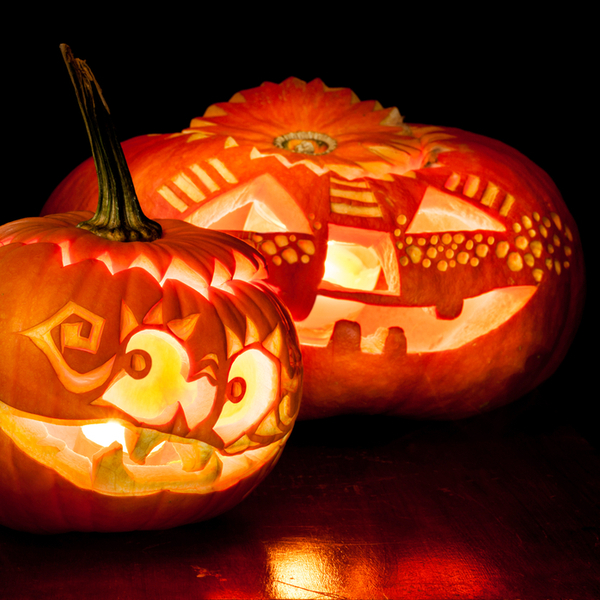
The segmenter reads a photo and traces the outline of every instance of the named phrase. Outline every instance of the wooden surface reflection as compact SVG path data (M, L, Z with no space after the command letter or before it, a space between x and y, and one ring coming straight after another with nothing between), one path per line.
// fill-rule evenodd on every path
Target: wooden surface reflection
M564 413L547 399L549 386L515 404L485 416L452 423L411 422L380 417L360 417L301 423L271 476L236 509L211 521L172 530L118 534L69 534L42 537L0 529L0 598L120 599L145 598L237 599L242 598L374 598L592 599L600 597L598 501L600 462L584 423L565 423Z

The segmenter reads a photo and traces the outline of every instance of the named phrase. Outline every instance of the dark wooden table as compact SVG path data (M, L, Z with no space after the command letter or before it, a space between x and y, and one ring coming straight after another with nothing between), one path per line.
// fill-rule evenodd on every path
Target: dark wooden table
M416 422L386 417L349 417L299 423L280 461L266 481L235 509L213 520L166 531L38 536L0 528L0 597L10 599L260 599L264 598L367 599L554 599L597 600L600 596L600 466L593 426L579 408L564 409L569 399L557 391L559 376L520 401L489 414L457 422Z

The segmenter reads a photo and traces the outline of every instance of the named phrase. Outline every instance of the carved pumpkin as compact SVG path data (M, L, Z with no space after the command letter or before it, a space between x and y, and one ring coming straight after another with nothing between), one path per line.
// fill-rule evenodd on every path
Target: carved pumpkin
M162 235L153 241L114 242L78 225L91 214L73 213L20 220L0 227L0 294L2 298L0 376L0 523L19 529L49 532L73 530L121 530L163 528L208 518L237 504L265 477L276 461L290 433L298 411L302 372L299 347L291 318L275 295L262 282L266 274L262 257L243 242L219 232L203 230L182 221L161 220ZM112 168L100 157L101 168Z
M178 218L198 225L227 231L255 246L268 261L269 279L290 310L296 324L304 357L305 379L301 417L316 417L348 412L361 412L448 418L463 417L509 402L539 384L555 370L567 351L580 319L584 293L584 269L577 229L559 193L547 175L518 152L497 141L453 128L405 124L396 108L384 109L376 102L362 102L348 89L330 89L319 80L307 83L291 78L278 85L270 83L236 94L229 102L211 106L182 133L136 137L123 145L137 186L143 191L144 209L153 216ZM80 165L50 197L45 211L91 206L96 193L91 163ZM74 188L81 190L80 205L72 206Z

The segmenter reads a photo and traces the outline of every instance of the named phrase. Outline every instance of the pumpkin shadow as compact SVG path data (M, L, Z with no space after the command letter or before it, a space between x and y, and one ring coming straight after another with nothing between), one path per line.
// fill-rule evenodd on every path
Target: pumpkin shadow
M365 449L373 448L388 444L414 433L437 426L440 422L426 421L386 415L367 415L352 414L336 416L313 420L304 420L296 422L294 431L288 442L289 445L300 448L312 446L320 446L330 448L342 448L347 447Z

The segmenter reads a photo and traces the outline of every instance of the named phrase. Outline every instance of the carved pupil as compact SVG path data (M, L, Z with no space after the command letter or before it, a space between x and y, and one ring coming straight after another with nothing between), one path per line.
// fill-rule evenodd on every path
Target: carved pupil
M143 371L146 367L146 361L144 357L141 353L133 352L131 358L131 367L134 371L139 372Z
M241 377L236 377L228 382L227 390L226 394L229 401L236 403L240 402L243 398L245 394L246 390L246 381Z

